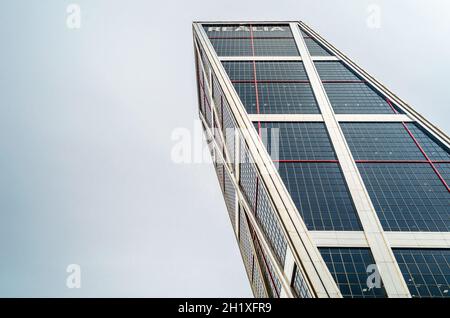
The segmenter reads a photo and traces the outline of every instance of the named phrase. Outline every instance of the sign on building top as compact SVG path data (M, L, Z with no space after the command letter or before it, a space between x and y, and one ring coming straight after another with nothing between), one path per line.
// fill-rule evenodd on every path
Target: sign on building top
M250 31L250 27L245 25L241 25L237 26L211 26L207 28L208 32L248 32ZM287 27L277 26L252 26L251 29L254 32L262 31L267 32L283 32L288 30L288 28Z

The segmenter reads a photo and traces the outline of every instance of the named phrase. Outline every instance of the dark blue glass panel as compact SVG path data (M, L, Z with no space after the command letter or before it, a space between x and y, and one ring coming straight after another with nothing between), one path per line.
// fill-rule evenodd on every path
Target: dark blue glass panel
M302 62L292 61L273 62L271 61L255 61L256 69L256 74L257 80L271 81L290 80L299 80L303 81L308 80L308 78ZM223 65L231 80L237 80L250 81L254 80L253 62L249 61L224 61Z
M218 56L251 56L253 55L252 51L251 42L249 39L210 39L211 42Z
M337 81L346 80L357 81L361 79L349 69L341 62L337 61L316 61L314 63L322 81L327 80L339 80Z
M319 248L323 258L335 280L343 296L343 297L354 298L375 298L386 297L386 293L382 283L380 288L369 288L367 282L369 275L373 273L373 270L367 273L368 266L374 264L375 264L371 251L367 248Z
M345 135L345 137L355 160L426 160L422 153L401 123L341 123L341 127Z
M241 151L240 166L240 176L239 183L246 198L251 207L252 211L256 210L255 209L256 203L256 190L257 174L255 166L245 142L241 139L240 146Z
M327 231L361 230L359 220L341 171L337 163L279 163L279 173L304 221L309 230L329 230Z
M259 114L320 114L313 92L309 83L258 83L259 107ZM241 100L249 114L257 114L255 85L252 83L235 83L234 86L241 99Z
M393 249L394 254L401 270L412 297L450 297L450 249Z
M408 123L407 126L426 154L431 160L450 160L450 154L447 148L438 141L436 140L423 130L415 123Z
M259 179L258 186L258 196L256 216L257 220L261 227L277 257L280 264L284 264L286 253L287 243L278 220L276 216L275 217L275 212L270 202L269 197L267 191L265 187Z
M330 52L323 47L317 42L314 39L310 38L304 38L304 40L309 51L311 56L328 56L332 55Z
M434 165L439 172L443 179L446 181L447 185L450 185L450 163L435 163Z
M336 114L393 114L394 112L385 99L381 96L365 83L325 83L324 86L329 99Z
M260 113L264 114L320 114L319 109L312 90L310 84L300 83L260 83L258 86L260 109Z
M285 39L253 39L254 45L255 56L300 56L294 39L287 38Z
M450 231L450 194L439 179L429 164L415 164L359 163L358 167L382 225L385 231Z
M305 123L291 122L261 122L261 133L262 139L269 153L274 160L335 160L336 156L328 135L325 124L316 122Z

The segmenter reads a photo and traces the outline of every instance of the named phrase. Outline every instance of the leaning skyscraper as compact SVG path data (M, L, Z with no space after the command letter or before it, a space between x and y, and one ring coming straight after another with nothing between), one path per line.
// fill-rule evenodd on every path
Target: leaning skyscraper
M260 297L450 297L450 166L449 137L309 27L301 22L194 22L193 27L200 116L234 231L254 295Z

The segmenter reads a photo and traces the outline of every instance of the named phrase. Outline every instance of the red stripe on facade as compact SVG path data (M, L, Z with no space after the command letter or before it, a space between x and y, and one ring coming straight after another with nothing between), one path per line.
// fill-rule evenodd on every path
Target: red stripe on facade
M246 36L238 37L223 37L217 36L209 37L209 39L252 39L250 38L257 39L292 39L292 37L272 37L274 36L270 37L252 36L252 35L249 37L244 37ZM251 35L253 32L251 29L250 31Z
M336 160L273 160L273 162L286 163L337 163L340 161Z
M389 99L390 98L386 98L386 100L388 104L391 108L395 114L398 114L398 112L394 107Z
M310 81L308 80L256 80L256 83L310 83ZM255 83L255 80L233 80L230 82L235 83Z
M428 161L426 160L355 160L356 163L396 163L394 164L401 163L428 163Z
M446 182L438 170L430 159L427 155L423 149L420 144L404 122L402 122L403 127L405 128L407 132L413 140L416 145L419 149L438 177L443 184L446 188L449 193L450 191L450 189Z

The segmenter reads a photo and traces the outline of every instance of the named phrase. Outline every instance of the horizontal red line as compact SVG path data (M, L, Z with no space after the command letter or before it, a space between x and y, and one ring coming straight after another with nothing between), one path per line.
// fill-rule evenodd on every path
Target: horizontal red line
M256 83L310 83L310 81L308 80L257 80ZM230 82L235 83L255 83L255 81L253 80L233 80Z
M355 160L356 163L395 163L393 164L401 163L422 164L426 164L430 162L423 160ZM285 160L282 159L278 160L273 160L274 162L289 163L337 163L340 161L336 160L311 160L293 159ZM450 161L435 161L432 163L450 163Z
M273 160L274 162L285 163L338 163L338 160Z
M424 160L355 160L356 163L428 163L428 161Z
M248 36L250 37L209 37L209 39L247 39L251 41L252 37ZM291 36L287 37L253 37L253 38L254 39L293 39L293 37L289 37Z

